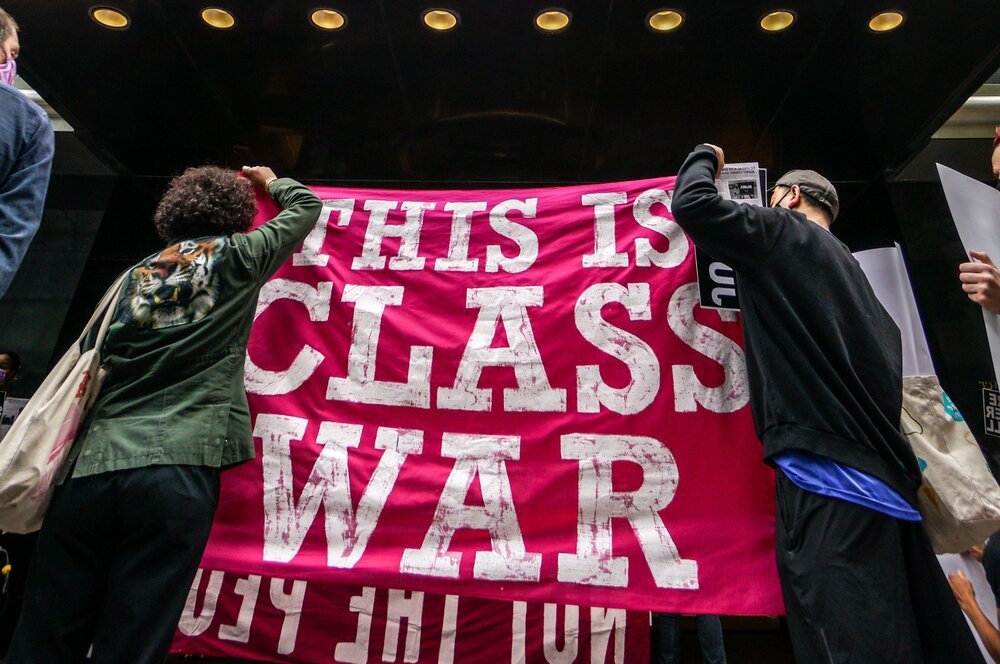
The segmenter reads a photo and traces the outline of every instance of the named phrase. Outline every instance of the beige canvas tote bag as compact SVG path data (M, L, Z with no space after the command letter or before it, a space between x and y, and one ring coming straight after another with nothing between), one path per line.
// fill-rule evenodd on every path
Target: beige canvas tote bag
M73 344L44 380L0 443L0 530L18 533L28 533L39 529L54 488L54 480L71 448L81 421L98 395L105 373L101 368L100 350L115 311L117 294L126 276L126 271L105 294L77 342ZM101 324L94 347L81 353L82 341L100 318Z
M990 471L980 449L963 417L942 389L936 376L908 376L903 379L903 412L901 418L901 429L917 457L922 471L923 481L918 493L918 506L935 553L964 553L972 544L981 544L1000 527L1000 487Z

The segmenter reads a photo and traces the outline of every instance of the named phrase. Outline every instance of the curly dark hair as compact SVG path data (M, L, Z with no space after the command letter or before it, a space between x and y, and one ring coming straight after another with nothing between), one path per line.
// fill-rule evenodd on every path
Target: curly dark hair
M188 169L172 180L160 201L154 216L156 230L161 239L167 242L183 237L192 237L212 235L227 235L248 230L257 211L251 184L247 179L237 176L233 171L213 166L206 166Z

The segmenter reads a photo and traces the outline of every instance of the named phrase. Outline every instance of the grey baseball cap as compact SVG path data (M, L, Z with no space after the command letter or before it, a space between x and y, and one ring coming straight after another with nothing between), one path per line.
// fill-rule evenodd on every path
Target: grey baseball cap
M817 201L828 210L831 216L831 221L835 220L839 212L839 199L835 188L829 180L813 170L793 170L784 174L774 186L790 187L797 184L801 191Z

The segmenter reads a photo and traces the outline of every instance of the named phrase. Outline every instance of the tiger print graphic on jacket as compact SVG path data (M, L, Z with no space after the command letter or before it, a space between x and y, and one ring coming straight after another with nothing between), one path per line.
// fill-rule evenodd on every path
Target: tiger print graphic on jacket
M133 269L128 279L121 310L123 322L142 328L158 329L195 322L205 317L215 306L220 292L216 268L226 245L226 237L204 239L186 240L170 246Z

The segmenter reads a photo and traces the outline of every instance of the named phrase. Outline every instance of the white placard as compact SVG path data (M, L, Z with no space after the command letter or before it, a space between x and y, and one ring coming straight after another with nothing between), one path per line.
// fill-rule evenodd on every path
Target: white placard
M904 376L919 376L936 375L913 293L900 248L898 244L893 247L868 250L854 253L873 288L876 296L893 319L900 330L902 345L902 367Z
M948 204L964 249L986 252L996 261L1000 259L1000 191L938 163L938 172ZM982 309L995 373L1000 379L1000 317Z
M17 417L27 404L28 399L24 398L7 397L2 403L2 407L0 407L0 440L4 437Z
M716 183L717 189L724 199L746 204L763 206L763 194L761 190L760 171L758 162L741 162L728 164L724 166Z

